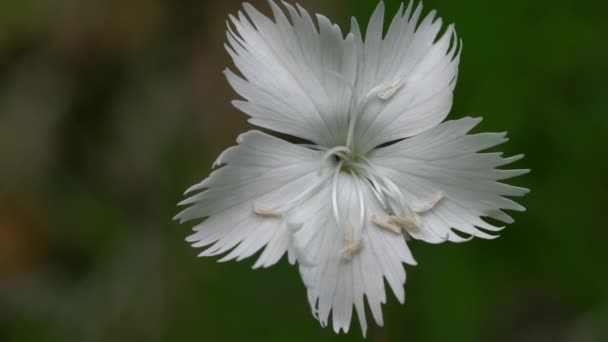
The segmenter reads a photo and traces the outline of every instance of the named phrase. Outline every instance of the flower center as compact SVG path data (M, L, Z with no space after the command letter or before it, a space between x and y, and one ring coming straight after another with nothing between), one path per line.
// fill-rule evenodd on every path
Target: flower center
M253 205L253 212L259 216L270 218L281 219L284 213L297 207L302 203L313 198L321 187L331 186L331 207L336 225L343 230L344 246L340 252L344 260L349 261L363 247L364 231L367 220L374 227L407 236L421 234L422 229L426 229L422 215L431 210L444 198L444 194L439 192L429 199L416 203L411 203L399 187L389 177L385 176L386 172L371 162L366 156L354 153L348 146L337 146L329 149L319 146L308 146L325 152L320 161L319 174L320 178L305 191L294 198L276 208L266 208ZM354 217L344 211L344 203L339 203L339 192L343 191L340 176L348 173L355 188L358 214ZM373 195L382 208L382 212L372 213L370 218L365 206L366 201L365 190ZM439 237L447 240L449 236ZM429 232L439 235L428 228Z
M317 145L305 145L306 147L324 152L320 162L319 171L320 179L307 190L295 198L277 208L268 208L253 206L254 213L262 217L281 219L283 213L296 207L301 203L312 198L321 186L331 181L331 203L333 215L337 226L344 231L344 247L340 252L345 260L349 261L363 247L364 229L367 219L377 228L387 230L397 234L414 235L419 233L424 226L423 219L420 214L430 210L442 200L444 195L439 193L429 200L416 205L408 202L400 188L364 155L356 153L355 134L360 117L372 101L387 101L407 83L404 77L396 77L395 79L379 85L360 98L358 98L353 87L349 84L352 95L349 113L349 122L345 145L336 146L329 148ZM356 218L347 217L340 209L338 200L340 174L348 174L352 177L357 195L358 214ZM365 188L370 191L384 210L380 213L373 213L369 219L366 214L364 192Z
M334 158L334 177L332 187L332 206L336 222L340 227L344 227L344 247L342 254L345 260L351 260L354 254L362 248L363 231L368 219L375 227L390 231L396 234L418 235L425 226L422 215L435 207L446 196L441 192L436 193L432 198L414 203L409 202L403 192L389 177L385 176L385 172L372 163L366 156L354 154L347 146L339 146L326 151L322 161L322 165L327 165L327 159ZM338 183L338 177L340 173L348 173L353 177L356 188L359 204L359 217L358 222L345 221L338 208L337 194L339 190ZM374 196L383 208L383 212L371 214L371 218L366 217L365 202L363 187L367 188ZM450 236L441 236L428 227L429 232L438 236L446 241Z
M323 169L326 167L330 167L336 164L328 163L329 160L333 159L333 162L340 165L340 171L346 172L357 171L357 165L361 162L361 158L357 154L353 153L349 147L345 146L337 146L327 150L321 159L320 168L320 173L323 173Z

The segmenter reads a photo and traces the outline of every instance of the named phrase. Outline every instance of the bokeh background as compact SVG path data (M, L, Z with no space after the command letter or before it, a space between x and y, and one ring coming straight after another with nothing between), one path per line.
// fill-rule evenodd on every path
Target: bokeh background
M183 189L207 176L214 158L248 128L245 117L228 103L235 97L220 71L231 65L223 48L226 16L240 9L240 0L1 0L0 5L0 341L362 341L357 322L346 337L320 327L310 313L298 272L284 261L269 270L251 271L252 260L218 265L213 259L196 259L197 252L183 241L191 226L172 223ZM415 242L410 245L420 265L408 268L406 305L399 305L393 296L385 307L386 328L371 327L367 341L608 341L608 231L607 218L608 46L608 2L585 0L488 1L484 0L425 0L425 14L434 7L447 22L454 22L465 43L452 117L485 116L477 131L509 131L511 141L500 148L508 154L527 154L517 165L534 171L511 182L533 190L521 203L528 208L497 240L435 246ZM311 12L325 13L346 28L351 14L366 22L377 0L301 0ZM251 2L268 13L265 0ZM392 14L400 2L387 1Z

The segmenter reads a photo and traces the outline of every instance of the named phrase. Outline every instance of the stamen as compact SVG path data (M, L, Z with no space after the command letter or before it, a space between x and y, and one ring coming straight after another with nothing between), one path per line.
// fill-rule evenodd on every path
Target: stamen
M343 258L348 261L352 260L352 257L361 249L362 245L362 239L354 240L353 227L349 224L347 224L345 234L345 247L341 251Z
M321 178L305 190L298 195L283 203L280 206L272 208L262 207L257 206L255 203L252 205L252 209L255 214L265 217L272 218L277 218L282 217L282 213L288 212L298 205L312 196L317 193L318 188L324 185L331 177L331 173Z
M396 216L389 216L389 223L397 225L410 233L414 233L419 231L423 225L422 219L416 214L404 217Z
M374 185L377 189L380 195L386 200L380 201L387 212L397 213L401 211L396 209L391 203L392 202L396 203L397 209L401 209L406 208L404 196L396 185L387 177L383 176L383 173L378 171L373 163L363 156L358 156L363 163L358 166L371 176L369 181L376 182ZM378 177L377 181L375 180L376 176Z
M333 76L338 80L344 83L349 89L352 95L353 94L354 96L355 92L354 85L350 82L341 74L333 70L328 70L330 69L326 70L328 73L328 74Z
M360 175L368 180L373 186L369 188L378 201L381 205L385 211L388 211L388 207L384 193L384 188L376 179L372 171L367 165L359 163L361 164L357 164L357 171Z
M258 207L254 204L253 203L252 208L254 213L261 216L265 217L280 218L282 217L282 213L280 211L268 208Z
M338 208L337 197L337 187L338 179L342 166L344 162L340 161L336 167L336 171L333 178L332 191L332 207L334 215L334 217L338 226L342 226Z
M364 199L360 182L359 177L352 169L350 172L354 180L358 198L359 212L359 227L363 227L365 223L365 206Z
M393 232L397 234L401 234L402 233L402 229L396 225L390 223L382 220L377 217L374 214L372 217L372 222L379 227L386 230Z
M341 252L344 259L348 261L352 260L352 258L362 247L362 240L360 239L351 244L346 246Z
M359 112L357 92L355 91L354 84L350 82L342 75L335 71L331 70L327 70L328 73L333 76L338 80L342 82L349 88L351 95L351 99L348 110L349 116L348 130L347 132L346 147L351 148L352 146L352 140Z
M397 205L402 208L399 209L402 209L407 208L405 198L403 194L400 190L388 177L383 177L383 181L388 188L388 194L390 199L392 199L397 202Z
M377 91L376 96L381 99L383 100L387 100L391 98L405 83L405 79L403 78L399 78L384 84L374 89Z
M438 192L432 199L426 202L412 208L413 211L417 213L422 213L430 210L438 204L445 196L442 192Z
M351 114L349 120L349 124L347 134L347 140L346 144L348 147L352 147L352 144L355 130L360 111L358 110L354 111L354 115L353 113L353 109L351 109L350 112ZM351 106L352 108L352 104L351 102Z

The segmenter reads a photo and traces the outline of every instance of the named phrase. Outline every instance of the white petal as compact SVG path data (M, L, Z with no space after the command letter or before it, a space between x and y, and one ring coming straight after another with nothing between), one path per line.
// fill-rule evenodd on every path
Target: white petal
M247 101L235 101L234 105L251 117L251 123L263 127L309 140L321 145L330 146L343 143L347 133L348 114L356 70L356 55L352 36L345 39L339 27L323 16L317 15L318 30L309 14L302 7L295 8L284 2L289 13L291 22L279 6L270 1L275 21L270 20L248 4L243 5L246 13L230 19L227 49L243 78L230 71L225 72L231 86ZM230 25L235 27L235 32Z
M296 252L300 261L300 271L308 293L309 302L313 311L323 326L327 325L331 314L334 331L349 331L353 304L356 310L364 336L367 329L364 300L366 298L375 320L379 325L383 324L381 304L386 303L384 279L386 279L399 301L404 302L404 285L406 276L402 263L416 264L406 244L403 236L379 228L372 224L371 219L372 215L383 215L384 211L379 205L367 187L363 185L362 190L365 206L365 223L362 229L355 227L356 237L362 239L361 249L353 255L351 260L345 260L343 255L345 232L345 226L337 226L333 214L331 202L331 190L326 187L297 211L289 216L289 220L301 225L294 237ZM339 196L338 200L340 211L344 224L358 225L360 211L359 202L354 178L343 172L339 177L338 192Z
M216 171L192 190L206 189L179 204L191 206L175 217L181 221L208 217L194 228L195 233L186 239L196 247L207 247L200 256L217 255L232 251L219 261L238 260L251 256L266 246L254 267L267 267L277 262L285 253L289 246L289 231L284 219L279 215L261 215L253 210L259 205L259 211L275 209L301 194L319 181L318 169L322 152L307 149L257 131L251 131L240 136L237 141L239 145L225 150L216 163L227 164Z
M439 38L438 34L443 26L441 19L436 19L434 10L423 20L419 20L422 9L421 3L413 10L413 0L405 10L401 7L392 22L385 37L383 39L384 5L381 1L370 20L364 42L355 19L352 28L358 52L358 72L356 86L356 92L359 99L367 99L366 105L360 108L361 112L355 135L358 151L364 153L382 144L416 135L443 121L451 109L453 92L456 82L460 53L462 44L458 42L454 28L451 24Z
M418 234L411 234L415 238L435 243L447 240L458 242L466 240L450 230L452 228L469 235L482 238L495 238L481 229L495 231L502 229L484 221L481 217L490 217L508 223L513 222L512 218L503 212L503 209L522 211L526 209L506 197L508 196L523 196L529 190L497 182L500 180L520 175L530 170L504 170L496 168L517 160L521 157L503 158L501 153L477 153L507 141L504 133L467 134L481 119L466 118L458 120L445 122L419 135L373 151L370 158L381 172L399 186L412 207L429 200L438 194L445 196L432 209L420 214L424 222L424 229Z

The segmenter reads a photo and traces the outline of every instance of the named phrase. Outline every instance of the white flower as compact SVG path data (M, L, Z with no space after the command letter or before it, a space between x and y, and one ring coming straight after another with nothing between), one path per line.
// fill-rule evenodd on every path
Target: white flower
M287 252L290 263L298 262L314 315L323 325L327 325L331 313L334 331L348 331L354 306L365 335L367 327L364 302L365 297L377 324L383 325L381 304L386 302L385 279L400 302L404 301L405 272L402 263L417 264L406 244L406 237L433 243L468 241L472 237L495 238L487 233L501 230L481 218L488 217L511 224L514 220L502 210L525 210L504 196L523 196L528 190L497 182L529 171L496 169L522 157L503 158L501 153L479 153L507 140L504 133L467 134L481 119L467 118L441 123L450 111L462 44L457 38L452 24L438 37L443 22L432 12L420 21L422 6L400 8L383 38L384 4L380 3L371 18L364 40L353 18L351 32L344 36L339 27L320 14L316 16L317 25L304 9L283 3L288 15L274 2L269 2L276 19L270 20L247 3L244 12L230 18L227 49L242 76L227 70L226 75L231 86L245 99L233 102L235 106L251 117L250 122L261 127L307 140L311 144L294 144L258 131L247 132L238 138L238 145L225 150L213 166L224 165L187 192L202 190L180 204L191 206L175 217L182 221L204 218L187 240L195 247L206 247L200 256L213 256L227 253L220 261L244 259L263 249L253 268L272 266Z

